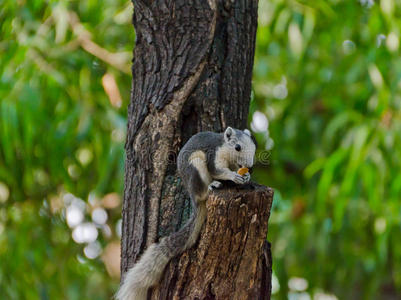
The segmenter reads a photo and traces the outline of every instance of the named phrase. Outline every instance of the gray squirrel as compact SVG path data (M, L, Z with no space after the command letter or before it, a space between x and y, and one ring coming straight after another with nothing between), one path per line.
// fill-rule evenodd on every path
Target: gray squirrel
M249 130L240 130L229 127L223 133L201 132L191 137L179 153L177 163L178 172L190 197L192 206L192 214L190 218L180 230L168 236L164 237L157 243L150 245L137 262L126 274L122 284L116 295L117 300L147 300L147 290L158 283L167 264L170 260L195 244L206 217L206 201L209 191L222 186L221 180L228 180L238 184L244 184L250 181L250 173L240 176L236 171L240 168L244 167L249 169L253 166L256 147L256 143Z

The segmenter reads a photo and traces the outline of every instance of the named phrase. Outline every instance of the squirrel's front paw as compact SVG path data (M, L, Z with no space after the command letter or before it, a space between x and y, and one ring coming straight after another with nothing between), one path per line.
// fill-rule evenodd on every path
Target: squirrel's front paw
M245 178L245 176L240 175L236 173L234 173L232 180L234 183L238 184L242 184L246 183Z
M244 181L246 183L248 183L250 181L251 177L250 173L248 171L247 173L243 175Z
M208 189L209 191L213 191L212 190L220 188L222 185L222 183L218 181L213 181L213 182L209 184Z

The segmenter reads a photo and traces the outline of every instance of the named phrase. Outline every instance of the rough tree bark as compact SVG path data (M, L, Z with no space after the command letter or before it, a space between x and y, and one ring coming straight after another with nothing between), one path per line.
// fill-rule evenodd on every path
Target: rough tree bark
M134 8L133 22L136 32L136 42L132 69L133 75L131 100L128 111L128 129L127 133L121 262L122 275L130 268L147 247L161 237L179 229L190 213L188 198L176 173L175 159L179 150L189 137L198 132L208 130L219 132L230 126L237 128L245 128L247 119L251 88L251 81L257 20L257 0L133 0ZM152 299L171 299L173 294L178 300L185 294L185 299L196 299L191 287L197 283L199 271L187 271L200 254L193 249L184 254L187 258L173 260L167 267L162 283L148 295ZM271 191L257 188L256 192L232 199L231 194L211 196L210 203L218 202L222 210L239 214L242 208L232 211L230 206L235 207L235 199L249 199L252 215L256 215L257 222L245 217L231 228L235 232L237 224L249 229L253 223L258 224L259 239L267 230L267 220L271 202ZM258 290L259 299L268 299L270 294L271 261L267 243L260 249L259 240L252 247L248 244L251 256L257 256L252 285ZM223 244L231 242L229 237L218 236L217 227L213 227L213 218L218 218L227 223L235 220L229 215L222 215L209 209L206 230ZM216 284L221 278L213 277L215 281L208 281L210 294L197 294L197 299L225 299L214 295L215 291L230 287ZM207 245L206 232L198 245ZM184 263L187 272L184 282L181 276ZM208 255L202 254L203 260L210 265L211 261L206 262ZM232 251L227 247L223 247L224 251ZM247 229L241 234L249 234ZM231 269L239 266L230 265ZM218 268L216 260L214 267Z
M247 186L221 190L211 193L207 201L207 220L200 237L199 244L195 247L187 251L167 267L162 282L153 290L152 299L213 299L244 300L269 299L271 292L271 274L270 270L271 264L270 248L266 239L269 217L272 201L273 191L263 186L251 185Z

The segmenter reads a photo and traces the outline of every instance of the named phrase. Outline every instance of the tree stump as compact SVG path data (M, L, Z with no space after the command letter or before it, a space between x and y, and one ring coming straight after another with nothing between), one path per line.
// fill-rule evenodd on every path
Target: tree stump
M270 253L270 245L267 241L268 222L274 190L260 185L250 184L244 187L235 187L215 191L210 194L207 203L207 219L198 242L194 247L172 261L166 268L163 280L157 287L153 289L151 299L215 299L219 300L228 299L253 299L270 299L271 289L271 272L272 263Z

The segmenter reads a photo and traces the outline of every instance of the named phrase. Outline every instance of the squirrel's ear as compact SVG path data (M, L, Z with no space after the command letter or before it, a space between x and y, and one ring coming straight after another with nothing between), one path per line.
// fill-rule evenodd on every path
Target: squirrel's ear
M233 135L234 131L231 127L227 127L227 128L224 133L224 137L225 141L227 141L228 142L231 138Z
M243 130L243 132L249 136L251 136L251 132L247 129Z

